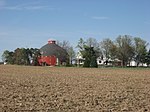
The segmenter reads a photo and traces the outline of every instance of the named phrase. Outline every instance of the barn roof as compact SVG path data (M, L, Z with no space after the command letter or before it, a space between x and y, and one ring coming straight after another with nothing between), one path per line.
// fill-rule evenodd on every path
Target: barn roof
M42 47L41 47L40 51L42 56L53 56L54 55L61 60L66 60L68 58L68 54L65 49L64 49L56 44L55 41L48 41L48 44L47 44Z

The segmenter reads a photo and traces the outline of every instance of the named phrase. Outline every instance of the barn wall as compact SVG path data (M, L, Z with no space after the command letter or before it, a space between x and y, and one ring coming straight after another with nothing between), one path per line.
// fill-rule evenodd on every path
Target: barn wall
M56 65L56 56L41 56L38 60L40 65L47 64L45 65L54 66Z

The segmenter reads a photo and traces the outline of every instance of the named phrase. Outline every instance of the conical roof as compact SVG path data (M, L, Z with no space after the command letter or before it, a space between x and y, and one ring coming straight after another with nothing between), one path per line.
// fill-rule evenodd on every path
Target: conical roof
M61 61L66 61L68 57L68 54L65 49L64 49L56 44L55 41L48 41L48 44L47 44L42 47L41 47L40 51L42 56L55 56Z

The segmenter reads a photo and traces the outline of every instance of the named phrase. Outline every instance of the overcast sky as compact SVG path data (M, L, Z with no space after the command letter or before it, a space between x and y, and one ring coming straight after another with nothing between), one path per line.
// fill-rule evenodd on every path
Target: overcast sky
M68 40L75 47L78 41L81 37L85 39L92 37L97 39L98 42L105 38L109 38L114 39L119 35L123 35L127 34L136 37L140 37L150 43L150 0L0 0L0 54L1 56L4 50L13 50L19 47L19 48L24 47L28 47L39 48L45 44L46 44L48 39L53 39L61 41L64 40Z

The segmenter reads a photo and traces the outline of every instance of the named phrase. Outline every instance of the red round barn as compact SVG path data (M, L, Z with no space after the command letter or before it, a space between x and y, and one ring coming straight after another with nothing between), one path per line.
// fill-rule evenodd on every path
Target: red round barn
M65 62L67 62L68 57L68 53L65 51L67 50L65 50L56 44L56 41L52 40L49 40L47 44L40 48L42 49L40 49L41 55L38 60L40 65L46 65L53 66L61 64Z

